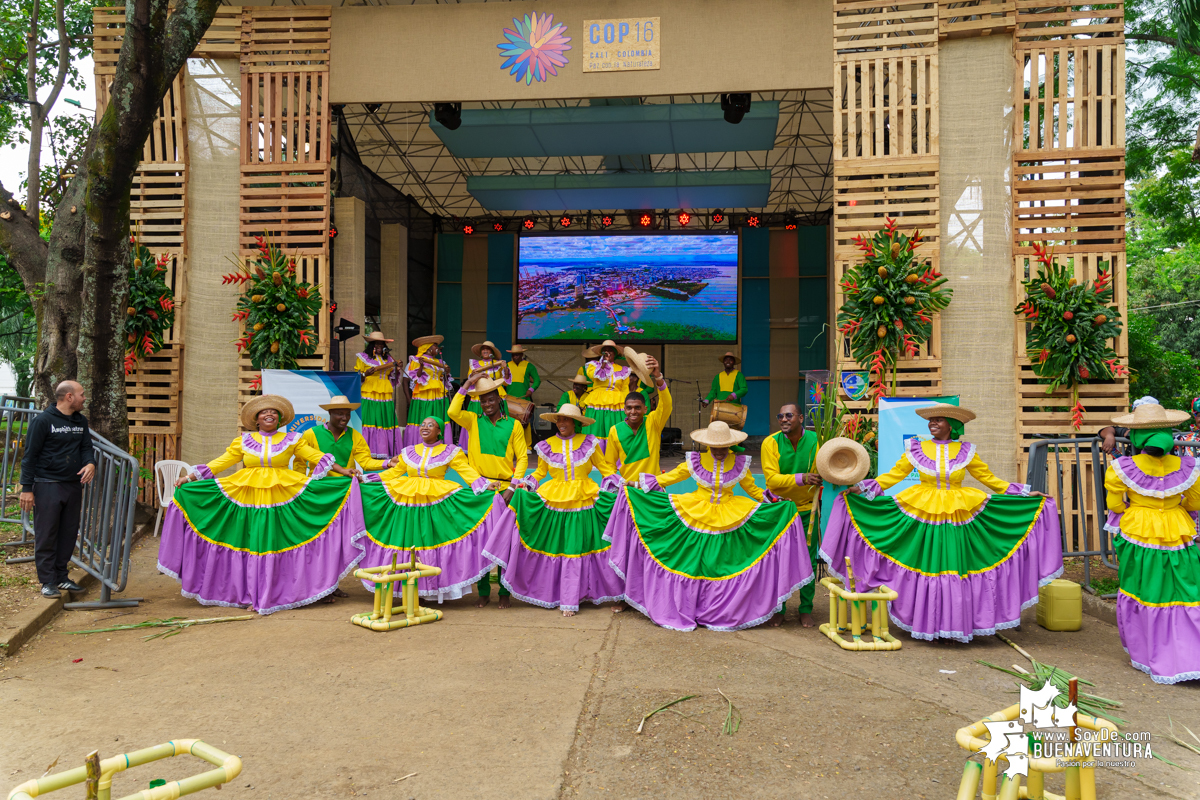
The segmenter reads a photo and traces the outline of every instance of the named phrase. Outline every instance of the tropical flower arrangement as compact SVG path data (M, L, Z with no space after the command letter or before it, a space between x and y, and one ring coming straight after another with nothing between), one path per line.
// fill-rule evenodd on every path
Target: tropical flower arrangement
M234 284L242 287L232 319L244 325L242 336L234 342L239 352L249 354L254 369L296 369L299 359L316 353L317 337L314 328L314 319L323 306L319 286L298 280L295 260L285 255L278 246L259 235L256 239L258 254L251 265L238 260L238 269L222 278L222 284ZM251 388L259 388L262 379L257 376Z
M926 261L919 260L914 252L921 239L919 230L910 237L896 229L897 220L888 218L883 229L869 238L858 236L853 241L864 253L864 260L847 271L840 284L846 298L837 316L838 331L849 340L851 352L856 361L869 367L870 395L872 403L889 393L884 381L887 370L891 370L891 392L895 392L897 363L901 356L913 357L932 335L932 315L948 307L954 290L942 286L948 281Z
M1117 307L1109 305L1114 299L1111 269L1105 270L1103 261L1095 281L1082 283L1074 278L1072 269L1060 264L1042 244L1034 243L1036 275L1023 282L1026 299L1015 308L1014 314L1023 316L1029 327L1025 346L1035 374L1048 383L1047 395L1062 386L1070 387L1073 401L1072 422L1074 429L1081 429L1085 409L1079 401L1078 385L1091 381L1108 381L1128 375L1128 368L1120 363L1110 343L1121 334L1122 326Z
M133 372L140 357L152 355L164 347L164 332L173 325L175 304L173 292L164 279L170 256L164 253L155 258L134 233L130 238L129 294L124 330L126 340L124 366L126 376Z

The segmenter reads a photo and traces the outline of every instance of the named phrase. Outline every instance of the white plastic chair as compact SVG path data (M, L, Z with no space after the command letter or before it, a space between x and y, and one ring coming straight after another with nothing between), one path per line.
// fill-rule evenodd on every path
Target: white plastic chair
M175 482L184 471L190 469L190 465L185 462L177 460L161 460L155 463L155 489L159 507L154 528L155 537L161 535L160 526L164 509L171 503L175 489Z

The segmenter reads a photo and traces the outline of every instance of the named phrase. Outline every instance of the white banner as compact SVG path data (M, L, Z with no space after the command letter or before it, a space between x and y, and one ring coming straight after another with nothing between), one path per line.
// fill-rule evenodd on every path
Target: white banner
M319 406L331 403L332 398L338 395L344 395L353 403L361 403L361 379L357 372L330 372L310 370L286 370L264 369L262 373L262 393L281 395L290 401L295 411L295 417L286 429L301 432L328 421L328 412ZM349 426L361 431L362 424L359 410L353 410Z
M914 437L928 439L928 421L916 414L916 410L940 403L959 405L959 396L931 398L881 398L879 403L878 470L879 475L890 471L903 455L908 445L908 440ZM892 495L919 482L919 474L914 470L900 482L886 491L886 495Z

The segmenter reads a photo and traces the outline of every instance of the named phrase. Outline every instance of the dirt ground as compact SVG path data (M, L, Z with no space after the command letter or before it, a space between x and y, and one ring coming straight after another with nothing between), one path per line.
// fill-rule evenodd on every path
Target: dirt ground
M446 604L444 621L408 630L377 634L349 624L350 615L369 608L370 596L351 579L343 584L351 598L246 621L198 627L166 640L142 641L140 630L72 637L66 631L175 616L195 618L238 614L237 610L201 607L179 596L177 583L153 570L158 540L145 539L135 550L129 592L147 598L138 610L65 612L14 656L0 662L0 790L40 775L57 759L56 771L78 764L92 748L107 756L177 738L198 737L244 758L244 772L221 796L286 799L373 796L386 798L741 797L769 798L954 797L966 754L953 743L956 728L1016 702L1011 678L974 662L1025 663L1018 653L992 636L967 645L910 641L896 653L849 653L796 623L794 600L783 629L761 627L738 633L677 633L658 628L638 613L587 607L574 619L517 602L510 610L475 609L470 599ZM1097 694L1125 701L1126 731L1164 732L1170 717L1200 732L1200 685L1158 686L1128 665L1115 628L1086 616L1081 633L1051 633L1030 621L1009 635L1035 656L1095 681ZM1100 798L1195 798L1200 788L1200 758L1157 736L1153 747L1189 771L1151 760L1099 774ZM144 789L152 778L177 778L204 770L202 763L182 758L133 770L116 778L114 797ZM649 719L641 736L634 733L642 714L690 693L699 696ZM743 719L733 737L720 733L728 708L721 689ZM817 615L828 613L823 589L818 591Z
M8 558L34 556L32 545L16 547L0 547L0 621L37 602L42 602L40 595L41 584L37 581L36 567L32 561L10 565L5 563ZM0 542L16 542L22 538L19 525L10 523L0 523Z

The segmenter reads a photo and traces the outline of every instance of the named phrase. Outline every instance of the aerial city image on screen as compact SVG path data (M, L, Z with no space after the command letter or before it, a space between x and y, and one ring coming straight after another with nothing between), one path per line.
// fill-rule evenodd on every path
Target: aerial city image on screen
M628 341L737 341L737 235L720 234L658 235L591 235L522 237L519 250L518 338L522 340L571 340L592 341L615 337Z

